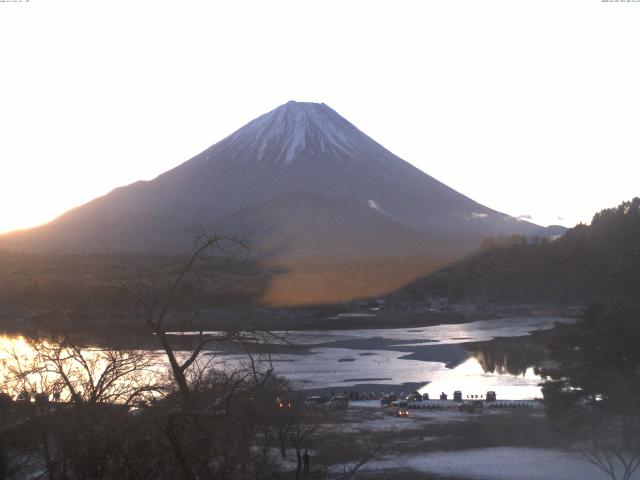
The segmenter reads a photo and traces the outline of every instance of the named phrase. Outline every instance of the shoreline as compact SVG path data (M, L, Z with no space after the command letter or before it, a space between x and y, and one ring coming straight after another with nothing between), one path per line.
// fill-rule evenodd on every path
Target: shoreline
M356 308L352 305L332 305L328 306L272 309L247 306L204 310L195 318L184 319L185 314L176 314L166 320L167 331L180 332L239 329L266 331L283 331L290 332L412 328L421 328L448 324L452 325L517 316L538 317L560 316L570 318L575 316L577 307L546 305L500 305L484 306L463 304L444 310L435 310L418 305L408 306L404 309L381 310ZM19 334L33 336L70 333L107 338L116 335L142 335L150 333L144 322L144 316L139 312L110 310L91 308L51 307L20 308L0 307L0 334Z

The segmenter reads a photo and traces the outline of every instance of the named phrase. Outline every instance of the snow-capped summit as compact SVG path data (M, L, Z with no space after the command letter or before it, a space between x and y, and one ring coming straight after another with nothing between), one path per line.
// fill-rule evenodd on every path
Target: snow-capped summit
M453 190L385 149L328 106L321 103L289 102L257 118L195 157L150 181L138 182L115 190L67 213L45 226L0 237L0 247L25 251L90 252L129 251L162 253L188 250L192 244L193 226L212 224L249 237L273 257L286 263L296 258L296 267L286 264L295 281L286 288L305 290L299 295L305 302L373 294L398 286L425 272L476 248L483 237L514 233L543 234L538 226L515 219L486 207ZM333 297L321 293L337 289L340 293ZM322 288L310 278L324 278ZM294 272L304 275L301 282Z
M233 134L228 140L232 143L236 141L242 142L246 137L250 138L249 144L258 148L257 162L268 161L275 163L282 162L286 164L290 162L307 150L333 155L355 157L354 144L363 133L325 104L305 103L291 101L253 121ZM266 153L274 145L280 146L281 150L278 154L267 157Z
M300 103L291 101L283 105L251 122L226 139L232 145L236 142L243 143L250 147L257 149L256 163L265 161L275 164L282 163L286 164L291 162L307 150L352 156L351 143L362 133L325 104L307 103ZM268 156L267 152L277 151L279 147L280 151Z
M358 159L358 144L370 139L353 125L324 103L298 102L290 101L250 122L212 148L211 152L213 158L219 149L227 148L239 153L231 158L235 161L247 160L251 163L267 163L272 166L285 165L294 161L309 160L316 154L329 155L339 159L347 158Z

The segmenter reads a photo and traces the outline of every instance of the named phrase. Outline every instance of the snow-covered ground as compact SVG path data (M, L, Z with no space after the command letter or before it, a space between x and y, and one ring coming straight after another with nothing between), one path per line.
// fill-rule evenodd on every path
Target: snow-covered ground
M397 478L405 473L411 479L410 470L439 476L480 480L604 480L608 477L598 469L577 455L561 449L551 436L548 443L544 442L544 426L547 421L542 410L538 408L485 408L482 413L474 414L460 412L452 401L433 402L441 404L442 408L432 409L411 409L408 417L398 417L387 415L377 400L352 401L342 417L329 417L334 419L318 431L320 438L331 433L346 442L350 439L388 439L380 456L364 465L362 471L377 472L376 478L384 478L385 471ZM508 442L512 439L516 445L527 445L523 442L531 441L533 446L512 446L488 447L497 439L502 442ZM521 428L509 431L506 437L502 437L500 427L509 425L511 421L518 421ZM480 436L475 440L461 445L458 440L471 430ZM337 474L342 471L341 465L333 464L328 470ZM476 428L469 430L465 422L472 422ZM480 448L469 448L477 444Z
M461 412L455 407L432 410L410 410L408 417L398 417L386 414L385 409L380 407L380 401L356 401L351 403L345 417L345 421L326 425L319 430L333 434L338 434L405 433L413 438L420 438L421 442L438 441L442 437L431 436L430 427L434 425L448 425L464 423L476 419L477 415ZM493 410L485 409L482 416L501 416L508 415L512 412L506 409L502 410Z
M411 469L426 473L482 480L602 480L609 478L594 466L572 454L556 450L532 448L499 447L447 452L437 452L408 456L396 456L369 462L363 470L376 471L388 469Z

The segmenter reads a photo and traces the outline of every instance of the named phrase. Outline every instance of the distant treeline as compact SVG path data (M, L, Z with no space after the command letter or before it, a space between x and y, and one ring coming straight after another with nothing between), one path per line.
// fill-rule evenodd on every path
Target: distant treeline
M411 284L397 295L404 300L421 300L434 296L447 297L452 301L519 302L544 302L565 303L582 302L640 291L640 197L595 214L590 225L579 224L554 241L539 239L528 240L522 236L484 240L478 252L462 261Z
M101 255L34 255L0 251L0 305L7 307L47 308L64 307L84 307L125 308L134 302L117 287L142 287L159 290L166 288L185 262L185 257L123 254ZM223 258L200 264L185 282L180 292L180 297L184 304L193 304L194 297L198 297L200 306L245 303L262 295L271 273L264 269L255 258L236 258L231 261Z

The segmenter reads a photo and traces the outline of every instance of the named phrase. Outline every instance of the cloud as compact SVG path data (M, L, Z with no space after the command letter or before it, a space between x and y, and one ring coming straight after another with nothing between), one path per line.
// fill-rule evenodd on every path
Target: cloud
M528 214L522 214L524 215L519 215L515 217L518 221L531 221L532 219L532 215Z

